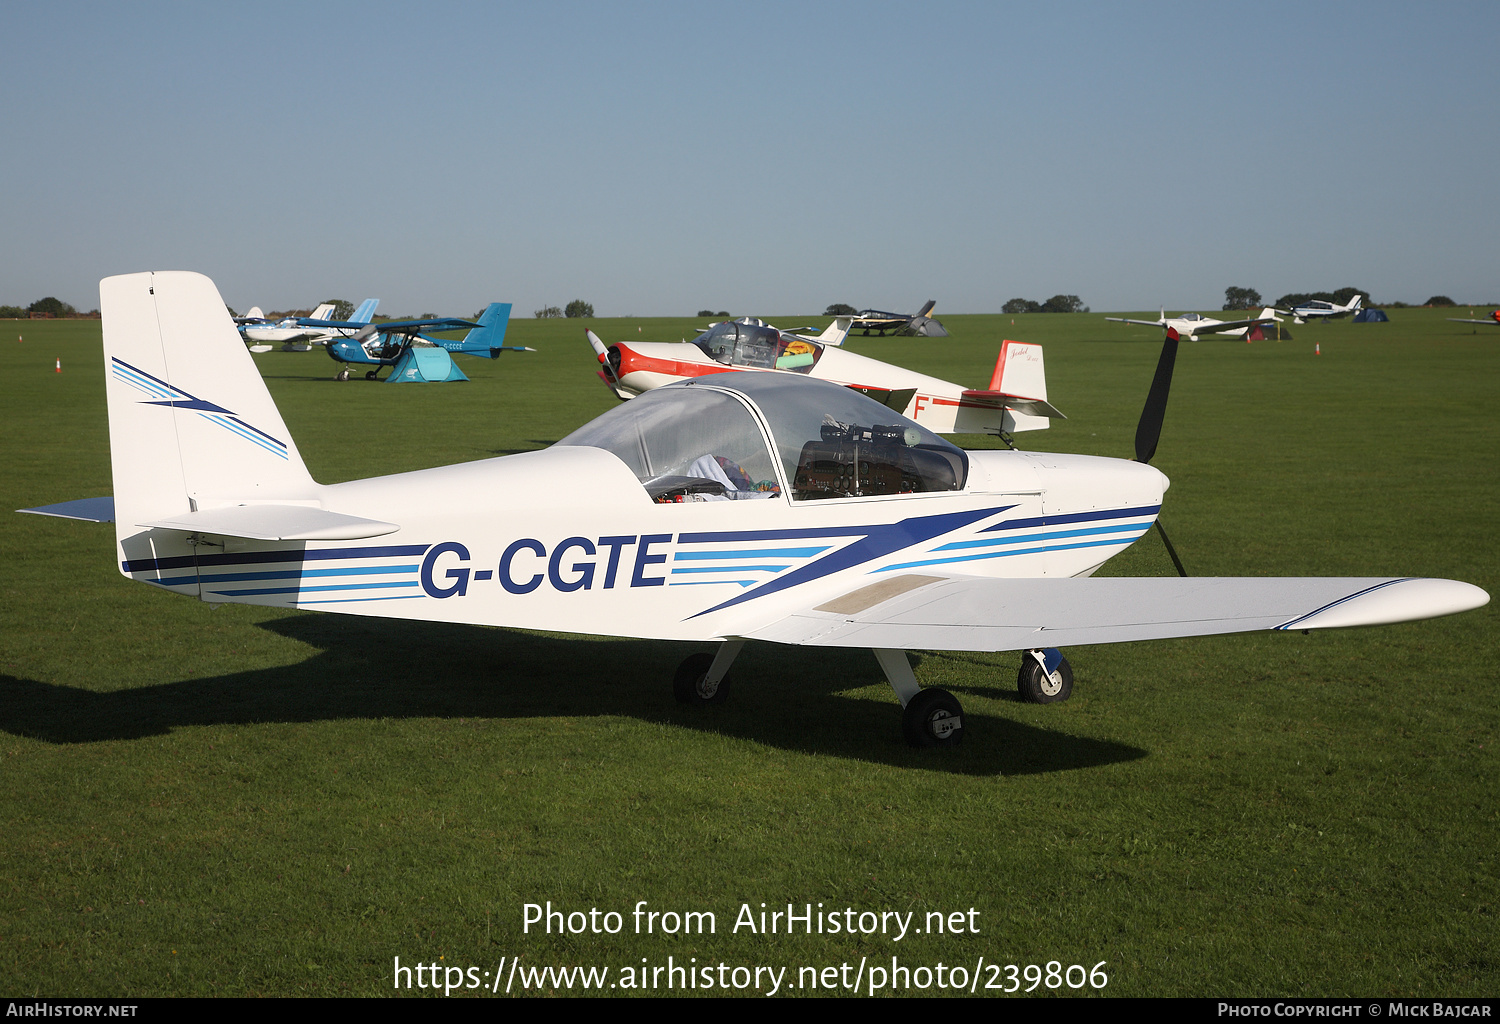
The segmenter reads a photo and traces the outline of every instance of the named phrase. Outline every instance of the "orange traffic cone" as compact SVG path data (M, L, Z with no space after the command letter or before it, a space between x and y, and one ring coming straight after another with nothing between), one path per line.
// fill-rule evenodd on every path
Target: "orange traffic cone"
M1320 344L1315 344L1315 355L1320 355Z
M55 374L56 373L60 374L62 372L61 369L60 358L56 360Z

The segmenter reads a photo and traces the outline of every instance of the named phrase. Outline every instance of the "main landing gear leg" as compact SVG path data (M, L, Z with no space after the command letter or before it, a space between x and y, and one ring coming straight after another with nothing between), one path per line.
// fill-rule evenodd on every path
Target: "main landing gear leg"
M673 689L675 698L681 703L698 705L721 702L727 693L729 668L745 644L743 637L722 641L716 654L698 653L690 656L679 665L674 677Z
M948 691L938 688L921 688L916 680L905 651L896 649L873 649L874 654L891 686L903 704L903 732L908 743L916 747L951 747L959 745L963 734L963 711L957 699Z

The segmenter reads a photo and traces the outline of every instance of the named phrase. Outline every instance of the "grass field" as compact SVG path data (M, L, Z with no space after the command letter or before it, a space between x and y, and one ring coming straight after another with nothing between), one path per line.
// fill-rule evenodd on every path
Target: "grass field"
M1002 965L1105 965L1106 995L1496 995L1500 988L1497 606L1438 621L1328 634L1259 635L1071 649L1078 687L1067 705L1031 706L1015 699L1015 655L915 653L918 680L953 690L967 709L966 744L956 752L912 752L901 743L898 705L869 653L750 646L736 663L733 700L708 714L679 708L669 690L681 645L203 605L125 581L114 568L111 530L7 510L111 492L98 322L0 322L6 369L0 411L0 616L0 995L391 995L394 961L477 969L595 966L618 972L666 965L786 968L781 994L808 994L806 967L960 965L977 986L1014 984ZM1500 591L1500 330L1446 323L1441 310L1395 310L1388 325L1306 324L1287 342L1184 344L1157 464L1173 481L1162 517L1194 575L1411 575L1451 577ZM315 477L331 482L543 447L610 406L576 321L516 321L506 341L540 351L461 363L472 384L395 387L332 380L335 365L318 352L256 358ZM983 387L1002 338L1045 343L1050 399L1071 418L1020 446L1126 457L1159 348L1159 332L1083 315L944 316L951 340L850 339L852 350ZM963 934L767 935L732 929L742 905L884 912L966 912ZM523 905L548 902L560 910L622 913L620 934L523 934ZM648 910L716 913L715 934L635 934L631 911L644 899ZM695 320L638 318L592 322L606 341L691 338ZM1171 573L1154 534L1105 567L1111 575Z

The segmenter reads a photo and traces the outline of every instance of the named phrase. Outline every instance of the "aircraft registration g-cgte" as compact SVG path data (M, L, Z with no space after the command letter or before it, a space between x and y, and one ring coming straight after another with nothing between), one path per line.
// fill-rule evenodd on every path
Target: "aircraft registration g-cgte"
M1021 695L1039 703L1066 699L1073 677L1057 646L1263 630L1301 630L1394 622L1459 612L1485 604L1488 594L1464 582L1409 578L1089 578L1089 574L1151 527L1169 481L1149 464L1163 419L1176 339L1169 334L1136 438L1138 461L1005 450L965 452L866 396L831 383L784 375L733 373L682 381L620 405L544 450L326 486L312 480L212 281L195 273L171 272L108 277L101 286L118 563L124 576L199 600L632 637L718 643L717 654L693 654L677 669L673 692L686 703L718 701L725 695L728 668L747 639L872 650L903 705L903 731L915 746L952 746L966 731L959 701L942 689L919 687L905 650L1021 651Z
M759 320L747 319L714 323L692 342L666 343L636 342L607 345L590 330L584 331L601 365L598 376L620 399L628 399L660 387L696 377L736 371L832 381L872 398L937 433L1015 432L1047 428L1050 419L1066 417L1047 402L1042 346L1004 340L987 390L972 389L851 352L840 347L849 321L839 319L817 338L784 332Z

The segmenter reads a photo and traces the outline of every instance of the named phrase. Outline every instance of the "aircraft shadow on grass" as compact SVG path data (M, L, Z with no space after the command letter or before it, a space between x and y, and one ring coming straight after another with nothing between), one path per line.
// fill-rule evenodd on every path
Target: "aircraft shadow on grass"
M1143 758L1147 752L1125 744L1086 738L971 711L966 714L966 743L958 749L914 751L900 741L900 706L892 699L874 700L842 691L885 684L879 666L868 651L751 645L730 676L731 694L723 705L689 708L673 701L671 674L684 653L684 644L656 641L579 638L461 625L341 616L294 615L264 623L263 628L320 650L299 664L101 693L0 674L0 730L58 745L127 740L166 734L179 727L392 718L496 718L620 716L751 740L786 749L967 775L1032 774L1089 768ZM1015 691L1009 669L1000 668L992 685L952 687L982 697L1004 699Z

